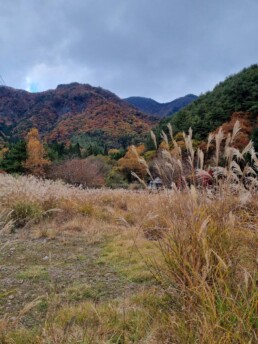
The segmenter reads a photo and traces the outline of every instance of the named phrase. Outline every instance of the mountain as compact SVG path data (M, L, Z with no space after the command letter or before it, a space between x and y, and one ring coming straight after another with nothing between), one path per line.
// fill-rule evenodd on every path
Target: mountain
M88 134L106 140L110 146L116 146L120 140L129 140L135 138L140 137L149 131L157 121L157 119L141 112L109 91L103 89L99 87L93 87L87 84L72 83L65 85L60 85L55 89L37 93L33 93L4 86L0 87L0 129L1 135L9 136L13 138L18 137L24 137L31 127L36 127L44 139L49 142L68 142L71 138L75 136Z
M139 110L144 112L150 114L160 117L164 117L170 114L172 114L178 111L182 108L188 105L192 102L198 98L198 97L192 94L188 94L188 95L176 99L170 102L166 103L160 103L150 98L140 97L130 97L123 100L127 101L127 102L132 105Z
M171 123L175 132L182 131L186 131L191 127L193 131L195 138L200 139L206 138L209 132L214 130L223 124L223 123L231 121L232 115L235 113L245 113L249 120L254 131L258 124L257 120L258 112L258 65L256 64L244 69L240 72L227 78L224 82L219 83L213 90L202 95L192 103L178 112L174 115L162 120L157 128L157 132L158 132L165 128L169 121Z

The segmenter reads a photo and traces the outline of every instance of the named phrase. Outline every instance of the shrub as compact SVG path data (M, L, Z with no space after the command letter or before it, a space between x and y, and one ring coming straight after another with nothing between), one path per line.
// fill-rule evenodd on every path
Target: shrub
M105 178L110 168L108 164L104 160L99 157L90 157L86 159L74 159L52 165L49 169L47 176L51 179L61 179L66 182L72 184L77 185L81 185L84 187L99 187L104 186L105 182Z
M24 201L18 201L12 205L11 218L14 222L16 227L22 227L26 225L29 221L33 220L35 221L40 220L43 214L43 210L39 204L31 201L27 201L23 200Z
M119 170L117 167L113 167L110 171L106 179L106 185L111 188L126 188L128 187L128 183L124 176Z

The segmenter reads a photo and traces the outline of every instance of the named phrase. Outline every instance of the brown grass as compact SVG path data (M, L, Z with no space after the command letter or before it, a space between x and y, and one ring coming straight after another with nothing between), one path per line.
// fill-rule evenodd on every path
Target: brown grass
M185 171L191 173L187 183L181 189L175 185L159 192L118 190L83 190L57 182L21 176L0 175L0 233L3 240L0 251L0 261L3 267L6 249L20 240L28 246L38 239L37 248L40 249L40 240L48 246L53 240L57 242L64 256L67 246L66 260L74 262L91 258L95 274L101 269L103 275L113 275L108 284L82 282L78 277L61 292L58 285L54 285L51 275L52 257L49 253L48 264L43 261L32 262L35 251L26 256L24 249L20 252L27 265L16 276L25 280L32 293L41 285L36 298L17 306L19 310L13 317L8 304L9 292L0 293L0 302L9 307L0 322L0 343L6 344L37 343L51 344L78 343L200 343L204 344L253 343L258 342L257 291L258 204L256 166L257 158L250 143L241 153L232 146L232 138L237 136L239 129L236 125L231 136L225 139L222 132L210 136L209 143L216 141L215 155L214 164L213 182L211 187L204 187L198 178L207 177L205 154L199 150L195 151L192 140L192 132L184 136L188 157L188 167L184 169L181 151L176 145L171 126L169 130L177 157L168 149L163 155L162 165L179 175L186 180ZM32 317L35 309L41 308L43 321L38 321L32 326L26 324L27 314ZM58 249L53 258L60 274L67 276L68 263L58 259ZM51 284L51 293L42 294L42 287ZM112 282L115 286L112 295L104 297L107 287L112 289ZM168 139L163 132L163 139L168 147ZM87 257L93 249L95 256Z
M57 241L60 236L69 241L76 237L86 237L89 245L100 245L103 251L98 264L110 264L121 277L126 285L139 284L140 288L134 296L127 292L119 298L97 304L81 301L75 305L69 301L60 303L54 298L50 303L44 323L38 326L34 335L35 329L23 327L19 319L25 316L21 306L20 317L14 322L7 317L1 322L2 343L172 343L254 343L257 339L255 330L257 325L257 292L256 288L257 256L257 196L248 190L243 191L233 196L225 191L218 197L206 191L199 191L193 187L182 192L170 190L152 194L147 191L103 190L81 190L52 182L23 177L14 178L8 175L0 176L2 216L2 228L9 220L12 212L25 195L31 204L36 204L36 213L43 208L41 217L36 219L33 213L19 232L35 238L46 238ZM26 311L30 312L34 304L30 302ZM18 231L13 222L12 229ZM36 298L35 308L39 304Z

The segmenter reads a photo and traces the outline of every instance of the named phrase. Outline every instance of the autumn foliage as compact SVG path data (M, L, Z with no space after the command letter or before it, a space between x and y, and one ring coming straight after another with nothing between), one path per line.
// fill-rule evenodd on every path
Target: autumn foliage
M141 145L136 147L134 146L129 146L125 156L118 161L119 170L125 174L128 178L130 181L131 172L135 172L138 176L142 178L146 176L146 168L139 160L139 156L143 154L145 150L145 145Z
M238 121L239 121L241 128L241 130L236 139L234 143L234 147L239 149L243 149L248 143L250 140L251 134L255 125L255 116L248 112L234 112L231 117L229 121L223 123L222 128L223 131L226 135L233 130L234 124ZM215 131L218 132L219 128ZM256 120L257 122L257 117Z
M101 88L83 84L73 83L66 85L60 85L54 90L50 90L43 92L33 93L29 93L25 91L6 88L0 88L0 131L9 136L19 138L24 137L29 129L28 123L39 130L43 138L50 142L60 142L68 143L73 136L82 134L99 132L100 138L107 138L118 146L119 139L126 135L140 138L145 134L157 123L157 119L141 112L122 100L114 94Z
M38 131L36 128L32 128L27 135L27 159L25 162L24 167L31 173L35 175L40 176L44 175L45 167L50 164L49 160L45 158L46 154L43 145L40 140Z

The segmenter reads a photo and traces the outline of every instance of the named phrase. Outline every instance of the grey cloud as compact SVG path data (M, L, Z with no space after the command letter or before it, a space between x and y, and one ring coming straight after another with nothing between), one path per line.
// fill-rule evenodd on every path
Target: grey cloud
M9 1L0 0L0 71L9 86L29 88L32 83L37 84L38 89L54 88L59 83L75 81L88 83L109 89L122 97L134 95L148 96L161 101L169 101L176 97L191 93L199 94L208 90L228 75L257 62L258 50L257 34L258 30L258 0L217 0L216 2L204 0L16 0Z

